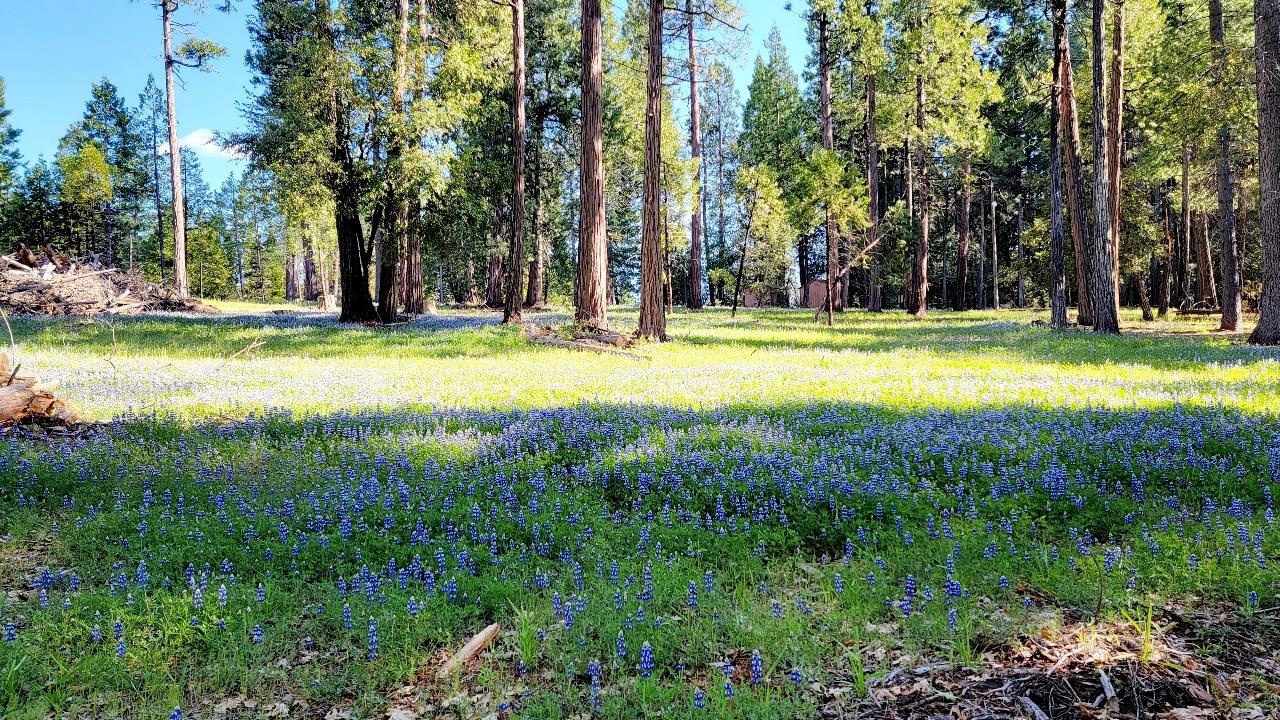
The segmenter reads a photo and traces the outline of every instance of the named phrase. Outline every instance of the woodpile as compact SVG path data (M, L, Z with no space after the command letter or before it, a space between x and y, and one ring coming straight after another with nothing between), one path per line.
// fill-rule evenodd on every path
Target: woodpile
M9 354L0 354L0 427L24 423L64 426L77 424L80 418L63 400L54 394L55 385L51 383L41 383L36 376L21 374L21 365L15 363Z
M46 244L40 256L24 245L15 253L0 256L0 309L15 315L87 316L101 313L116 314L132 314L157 311L215 313L220 311L197 300L180 298L173 289L149 281L139 272L106 267L95 257L72 259L58 253Z

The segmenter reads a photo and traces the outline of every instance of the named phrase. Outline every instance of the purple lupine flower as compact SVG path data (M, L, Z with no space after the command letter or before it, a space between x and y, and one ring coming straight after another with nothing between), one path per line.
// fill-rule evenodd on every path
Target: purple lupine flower
M654 661L652 649L647 641L642 644L640 655L639 670L642 678L649 678L654 668Z
M763 665L762 658L759 648L752 651L750 663L751 683L753 687L761 684L763 677Z

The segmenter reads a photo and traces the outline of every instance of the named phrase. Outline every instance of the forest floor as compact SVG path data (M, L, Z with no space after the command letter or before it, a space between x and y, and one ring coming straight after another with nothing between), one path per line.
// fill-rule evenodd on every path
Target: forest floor
M1280 491L1280 354L1213 332L1206 318L1140 325L1119 338L1047 330L1036 312L934 313L927 319L845 312L830 329L804 311L676 312L668 345L637 345L626 357L533 344L490 314L463 310L387 329L351 326L290 306L225 305L223 316L14 321L19 361L50 380L93 424L68 432L12 432L0 440L0 714L7 718L183 718L798 717L1265 718L1280 712L1280 549L1274 494ZM442 662L490 622L502 626L495 643L455 673L437 676ZM534 315L532 322L562 324L563 312Z

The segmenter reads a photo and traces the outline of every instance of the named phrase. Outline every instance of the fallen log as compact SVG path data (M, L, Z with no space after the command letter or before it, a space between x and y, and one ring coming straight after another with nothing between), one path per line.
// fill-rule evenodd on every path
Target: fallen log
M9 355L0 353L0 426L27 423L64 426L77 424L81 419L66 403L53 392L55 385L43 384L34 376L20 375L21 365L14 365Z
M496 623L488 626L474 636L453 656L442 666L437 677L442 679L447 677L467 663L492 642L498 635L501 627Z

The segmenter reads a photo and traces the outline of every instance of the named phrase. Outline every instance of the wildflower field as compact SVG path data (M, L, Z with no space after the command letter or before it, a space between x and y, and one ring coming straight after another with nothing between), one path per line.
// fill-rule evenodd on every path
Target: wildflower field
M1280 353L1243 346L1196 320L1147 324L1120 338L1039 328L1036 313L938 313L925 320L847 312L829 329L802 311L676 313L668 345L642 345L622 356L540 346L478 314L458 312L391 329L338 326L327 316L238 307L224 317L15 322L18 355L97 423L68 433L15 432L0 439L0 715L6 718L186 718L929 717L1270 717L1280 705L1280 527ZM441 663L491 622L502 631L486 652L441 678Z

